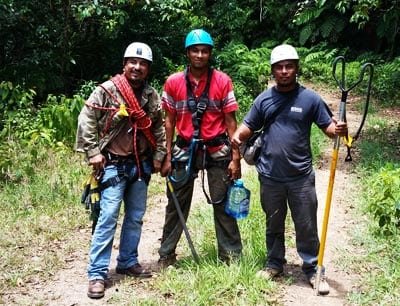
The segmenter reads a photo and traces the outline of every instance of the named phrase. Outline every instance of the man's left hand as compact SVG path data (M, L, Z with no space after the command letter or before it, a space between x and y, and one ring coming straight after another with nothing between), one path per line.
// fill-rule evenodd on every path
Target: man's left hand
M239 159L237 160L232 160L229 164L228 169L229 175L232 180L235 180L241 178L241 168L240 161Z
M158 160L153 160L153 165L154 173L156 173L160 172L161 168L162 162Z

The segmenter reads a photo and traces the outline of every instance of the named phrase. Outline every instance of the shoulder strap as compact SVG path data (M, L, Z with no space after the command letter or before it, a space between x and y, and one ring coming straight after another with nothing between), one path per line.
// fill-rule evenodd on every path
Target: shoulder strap
M270 116L267 121L264 122L264 125L262 129L263 130L269 129L267 128L273 123L277 116L281 111L284 108L285 104L286 103L281 103Z
M195 138L199 138L200 132L201 121L205 111L208 106L209 102L209 96L208 96L210 85L211 80L213 72L213 68L208 68L208 74L205 88L202 93L198 100L194 97L189 78L188 71L188 66L185 70L185 76L187 91L187 103L190 110L192 114L192 123L194 128L193 137Z
M274 121L280 112L283 110L284 106L286 106L286 102L291 98L299 93L299 91L302 86L300 84L294 91L294 93L289 95L274 111L269 117L269 118L265 118L264 127L263 125L262 131L264 131L269 128L269 127ZM266 120L268 119L268 121Z

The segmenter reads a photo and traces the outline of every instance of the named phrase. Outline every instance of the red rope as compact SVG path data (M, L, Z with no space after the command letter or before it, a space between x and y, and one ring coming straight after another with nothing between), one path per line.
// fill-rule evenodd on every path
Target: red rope
M111 126L112 120L115 115L119 110L118 108L112 107L104 107L98 106L94 104L87 102L86 101L85 105L91 108L99 110L107 111L111 112L111 114L107 119L104 129L103 128L102 134L105 135Z
M124 75L117 75L111 79L121 93L125 100L128 104L126 110L129 115L129 123L132 128L132 142L135 159L138 171L138 177L141 178L141 169L139 157L137 153L137 129L141 130L150 143L153 149L156 147L156 141L150 129L152 123L151 120L140 106L132 89L128 81ZM106 111L110 111L111 115L107 119L105 126L103 130L103 134L106 134L110 127L113 119L120 109L113 107L104 107L86 102L85 105L94 109ZM107 89L101 85L100 86L103 90L108 93L113 100L119 105L122 105L115 96Z
M121 93L127 103L128 103L129 109L128 113L134 120L136 124L136 128L142 131L145 136L154 150L156 147L156 141L150 129L152 123L150 119L141 107L127 79L124 75L117 75L112 78L113 82Z

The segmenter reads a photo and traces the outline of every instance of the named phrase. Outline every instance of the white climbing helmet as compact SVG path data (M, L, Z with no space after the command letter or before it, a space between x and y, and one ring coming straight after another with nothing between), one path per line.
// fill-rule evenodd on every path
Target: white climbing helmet
M272 50L270 60L270 64L272 65L280 61L287 60L299 60L299 57L297 52L295 48L292 46L288 44L284 44L277 46Z
M126 49L124 54L124 58L134 57L141 58L150 61L148 62L152 62L153 57L152 56L152 51L150 47L147 44L139 42L132 42Z

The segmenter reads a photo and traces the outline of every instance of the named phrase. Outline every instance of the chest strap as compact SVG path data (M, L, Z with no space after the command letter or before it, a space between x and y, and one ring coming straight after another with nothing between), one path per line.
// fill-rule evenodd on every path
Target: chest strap
M208 68L208 74L205 88L199 98L196 98L193 93L191 83L190 83L188 67L185 70L185 75L187 91L187 103L190 110L192 114L192 123L194 130L193 134L193 138L199 139L200 133L201 122L203 115L207 108L209 103L209 92L210 84L213 72L213 68Z

